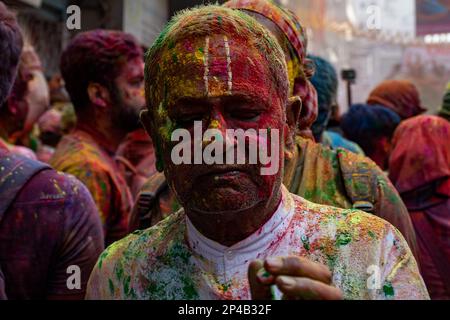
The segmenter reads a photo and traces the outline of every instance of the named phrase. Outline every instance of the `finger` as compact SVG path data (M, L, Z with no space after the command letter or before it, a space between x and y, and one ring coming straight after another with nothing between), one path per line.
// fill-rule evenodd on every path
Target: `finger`
M269 285L273 285L275 280L275 277L268 272L268 271L263 268L260 268L257 273L257 277L258 281L262 284Z
M274 276L281 275L310 278L316 280L323 282L327 284L331 283L332 274L327 266L317 263L302 257L294 256L288 256L286 257L271 257L266 259L264 266L266 270Z
M325 284L325 283L307 278L284 276L277 276L275 282L280 291L284 294L287 299L321 300L343 300L343 295L341 290L335 287Z
M272 299L271 289L269 285L265 285L258 280L258 271L263 268L263 260L256 260L249 263L248 274L248 278L250 286L251 296L253 300L268 300Z

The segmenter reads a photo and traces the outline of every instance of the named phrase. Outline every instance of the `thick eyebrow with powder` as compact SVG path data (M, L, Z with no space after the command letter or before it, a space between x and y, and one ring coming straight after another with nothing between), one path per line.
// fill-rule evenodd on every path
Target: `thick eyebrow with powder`
M168 109L169 113L169 116L175 116L180 113L187 114L193 113L206 110L211 108L211 104L203 98L184 97L179 99Z
M257 95L253 93L244 92L233 92L233 96L224 96L224 102L228 104L232 104L233 102L237 102L241 104L246 104L251 107L252 106L254 106L265 110L269 108L268 101L265 99L263 99L263 96Z

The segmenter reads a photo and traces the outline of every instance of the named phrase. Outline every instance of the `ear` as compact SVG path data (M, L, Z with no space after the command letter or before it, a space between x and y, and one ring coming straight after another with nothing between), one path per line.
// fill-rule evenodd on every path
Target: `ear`
M108 89L102 85L97 83L89 83L87 90L90 102L94 105L104 108L106 108L111 103L111 99L110 94Z
M16 116L19 112L18 108L18 104L17 103L13 103L9 100L6 100L5 104L5 108L7 108L10 114Z
M298 123L300 115L302 108L302 101L300 97L298 96L293 96L288 99L288 104L286 110L287 123L290 129L295 131L298 126Z
M156 169L160 172L164 171L164 165L162 154L162 146L161 141L158 136L154 124L153 120L150 113L148 109L145 109L140 111L140 121L145 129L147 133L152 139L155 150L156 160Z
M302 106L302 99L298 96L293 96L288 99L288 103L286 107L286 122L284 135L285 143L285 157L290 158L293 154L295 146L295 137L298 125L299 117L301 112Z

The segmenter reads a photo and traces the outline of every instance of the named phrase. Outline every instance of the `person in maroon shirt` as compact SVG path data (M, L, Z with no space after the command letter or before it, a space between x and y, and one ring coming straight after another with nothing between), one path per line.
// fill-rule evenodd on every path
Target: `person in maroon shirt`
M59 173L44 164L12 153L4 147L0 147L0 299L83 299L89 275L99 255L103 249L103 238L101 225L96 207L86 187L74 177ZM15 76L22 47L22 38L15 18L0 1L0 107L8 95Z
M441 117L430 115L421 115L403 121L396 130L393 139L393 148L389 163L389 177L399 192L410 214L417 235L419 252L419 258L422 274L432 299L450 299L450 161L450 123Z

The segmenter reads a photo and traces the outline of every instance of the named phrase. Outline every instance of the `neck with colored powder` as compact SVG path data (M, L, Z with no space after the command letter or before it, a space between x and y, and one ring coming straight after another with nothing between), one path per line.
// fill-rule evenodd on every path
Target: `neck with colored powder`
M76 129L83 131L87 133L103 148L110 153L115 153L119 145L123 140L127 133L122 130L111 125L107 125L101 121L96 121L79 119L77 123Z
M282 199L282 193L280 187L277 192L267 202L263 201L256 205L250 208L241 210L234 212L226 212L210 213L200 212L186 208L185 209L186 214L189 218L197 230L204 236L225 246L231 246L245 239L254 233L264 225L273 215L277 211Z

